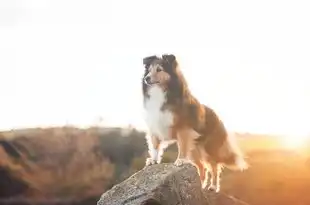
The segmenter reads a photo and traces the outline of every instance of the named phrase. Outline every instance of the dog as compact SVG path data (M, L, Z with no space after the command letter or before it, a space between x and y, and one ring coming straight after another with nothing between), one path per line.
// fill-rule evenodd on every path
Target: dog
M248 165L240 150L236 144L233 137L228 134L224 125L214 110L199 102L197 98L191 93L186 80L179 67L179 64L174 54L164 54L160 56L150 56L143 58L143 63L145 70L142 80L142 84L144 115L144 119L148 128L146 139L148 146L149 157L146 159L145 166L161 163L163 152L171 143L177 143L178 151L178 155L174 165L180 166L186 163L192 163L197 169L204 190L208 185L208 190L220 192L220 176L223 166L235 170L244 170L248 168Z

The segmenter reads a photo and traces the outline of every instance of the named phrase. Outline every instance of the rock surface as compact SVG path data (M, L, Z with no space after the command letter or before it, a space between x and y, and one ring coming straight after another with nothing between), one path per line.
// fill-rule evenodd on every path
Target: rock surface
M177 167L172 164L164 164L164 163L146 167L133 175L121 183L116 185L111 189L103 194L97 203L97 205L250 205L245 202L223 193L216 193L201 189L201 183L195 167L189 164Z
M172 164L159 164L146 167L133 175L121 183L116 185L110 190L103 194L97 204L98 205L156 205L175 205L179 204L186 205L207 205L208 203L201 189L201 183L195 167L189 164L186 164L180 167L175 166Z

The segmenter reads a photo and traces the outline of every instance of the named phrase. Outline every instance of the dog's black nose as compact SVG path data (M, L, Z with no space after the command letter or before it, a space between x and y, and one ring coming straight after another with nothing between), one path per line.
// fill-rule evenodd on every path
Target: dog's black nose
M152 83L151 82L150 83L151 79L148 75L146 78L145 76L145 82L148 84Z

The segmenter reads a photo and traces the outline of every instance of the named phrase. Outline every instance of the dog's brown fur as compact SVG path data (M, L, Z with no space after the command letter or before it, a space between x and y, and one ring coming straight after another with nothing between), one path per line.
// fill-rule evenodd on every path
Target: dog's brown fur
M202 104L192 94L189 89L186 81L180 69L177 61L175 55L163 55L162 57L152 56L144 58L145 71L143 79L143 91L144 101L149 98L148 90L155 84L159 86L166 94L166 101L162 107L162 111L169 110L173 115L173 122L170 128L169 139L177 141L178 149L178 157L175 164L179 165L188 160L196 166L201 179L203 188L208 185L208 173L211 173L210 188L219 191L220 187L220 181L221 165L234 169L246 169L247 165L242 156L238 148L234 143L233 139L227 132L223 123L212 109ZM153 143L154 148L158 150L161 143L158 136L152 134L150 143Z

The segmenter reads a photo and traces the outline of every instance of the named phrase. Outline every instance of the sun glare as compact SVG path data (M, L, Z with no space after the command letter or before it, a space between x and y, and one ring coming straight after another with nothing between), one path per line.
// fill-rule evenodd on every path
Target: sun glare
M285 136L287 137L283 138L283 143L286 148L293 149L298 149L303 147L307 144L308 138L305 136Z

